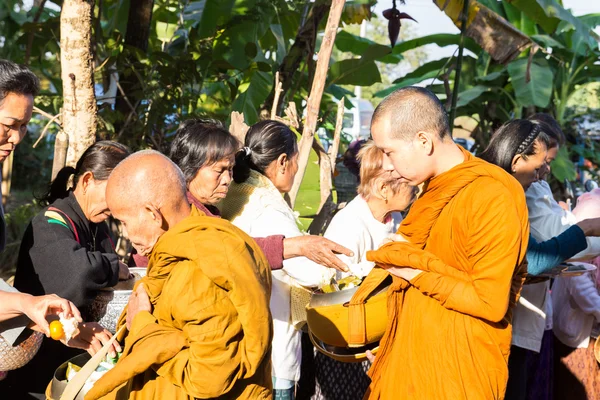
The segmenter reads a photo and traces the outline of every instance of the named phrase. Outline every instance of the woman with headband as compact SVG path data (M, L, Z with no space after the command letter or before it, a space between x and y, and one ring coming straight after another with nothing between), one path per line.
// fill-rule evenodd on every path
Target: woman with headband
M479 157L501 167L517 179L526 192L532 184L543 178L548 169L548 152L558 145L550 127L544 122L518 119L506 123L494 133L487 148ZM586 219L572 226L557 236L542 242L537 242L531 234L527 251L528 271L529 275L539 275L569 259L587 248L586 236L600 236L600 219ZM506 397L513 399L529 399L542 385L534 383L539 375L537 367L531 362L539 353L513 344L509 361L509 378ZM520 326L528 322L515 317L513 321L513 332L531 331L535 328L530 320L528 326Z

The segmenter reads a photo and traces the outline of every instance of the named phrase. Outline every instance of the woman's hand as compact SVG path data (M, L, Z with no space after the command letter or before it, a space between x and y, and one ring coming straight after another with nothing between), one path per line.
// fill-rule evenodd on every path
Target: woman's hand
M19 310L29 318L32 322L29 328L43 333L49 337L49 325L46 317L55 317L49 319L56 319L57 315L62 313L65 318L69 318L74 317L78 322L82 322L81 314L77 308L73 303L54 294L42 296L33 296L28 294L18 293L13 293L18 296Z
M336 254L342 254L350 257L354 256L352 251L332 241L320 236L310 235L305 236L300 236L284 239L284 259L287 259L299 256L303 256L314 262L329 268L333 268L340 271L347 272L348 268Z
M130 297L128 305L126 323L129 330L131 329L131 325L134 319L138 312L142 311L146 311L151 312L152 308L149 298L145 290L143 282L141 283L133 293Z
M125 264L119 261L119 280L126 280L131 279L133 275L130 272L129 267Z
M68 347L76 348L85 350L92 356L102 349L103 345L110 340L112 336L110 332L99 324L95 322L79 323L78 330L75 336L73 336L69 342L65 343ZM121 347L117 341L114 341L108 353L110 357L114 358L118 352L122 351Z

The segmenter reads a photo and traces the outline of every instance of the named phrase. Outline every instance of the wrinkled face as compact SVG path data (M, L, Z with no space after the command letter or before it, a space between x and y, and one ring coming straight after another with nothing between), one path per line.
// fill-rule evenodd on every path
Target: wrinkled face
M513 160L513 175L521 184L525 192L532 184L540 179L540 171L545 165L547 157L547 149L544 144L536 140L535 145L535 154L526 157L528 158L526 159L520 156L515 156L516 162Z
M389 170L399 177L400 181L411 186L417 186L431 178L433 175L427 148L417 137L411 140L406 140L402 138L395 138L391 136L391 130L388 121L382 116L379 120L372 124L371 131L372 137L375 144L384 154L384 169Z
M24 95L13 93L9 93L4 99L0 105L0 163L5 160L20 142L23 138L27 131L27 125L31 119L33 107L33 96L29 95Z
M232 180L232 172L235 162L235 155L231 155L211 165L206 165L200 168L196 175L188 185L188 189L192 194L196 198L203 204L208 205L214 205L226 197Z
M81 207L84 208L86 216L92 223L99 223L104 221L111 215L106 200L106 192L107 180L101 181L91 178L88 182L86 189L85 200L84 200L86 204Z
M403 211L407 209L412 203L416 198L416 196L418 189L417 187L406 184L402 184L399 190L395 193L388 197L388 205L391 211Z
M557 146L552 147L547 151L546 162L539 172L539 180L544 180L547 178L551 171L551 164L555 159L557 156L559 149L559 145L555 145Z
M111 189L110 184L107 189L106 199L113 217L121 221L123 228L123 234L128 237L136 251L143 256L148 256L160 237L165 232L162 228L162 219L154 214L145 206L134 205L127 199L122 198L121 194Z

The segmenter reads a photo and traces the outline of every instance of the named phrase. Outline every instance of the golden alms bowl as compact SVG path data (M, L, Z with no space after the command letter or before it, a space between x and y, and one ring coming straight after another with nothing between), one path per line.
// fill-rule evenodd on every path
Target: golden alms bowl
M307 308L307 322L312 341L320 352L340 361L351 362L357 362L365 359L364 351L369 350L374 350L385 332L387 324L387 290L391 282L391 277L383 278L373 284L373 279L368 290L360 290L362 286L330 293L314 293ZM364 315L364 320L350 317L352 307L360 315ZM355 304L357 295L365 299L354 306L349 306L353 299Z

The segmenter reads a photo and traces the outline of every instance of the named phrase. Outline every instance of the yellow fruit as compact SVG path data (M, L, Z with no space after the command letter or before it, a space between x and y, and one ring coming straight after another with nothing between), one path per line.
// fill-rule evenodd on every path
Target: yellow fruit
M49 327L50 331L50 337L55 340L60 340L64 335L64 330L62 325L60 321L56 320L55 320L50 323Z

